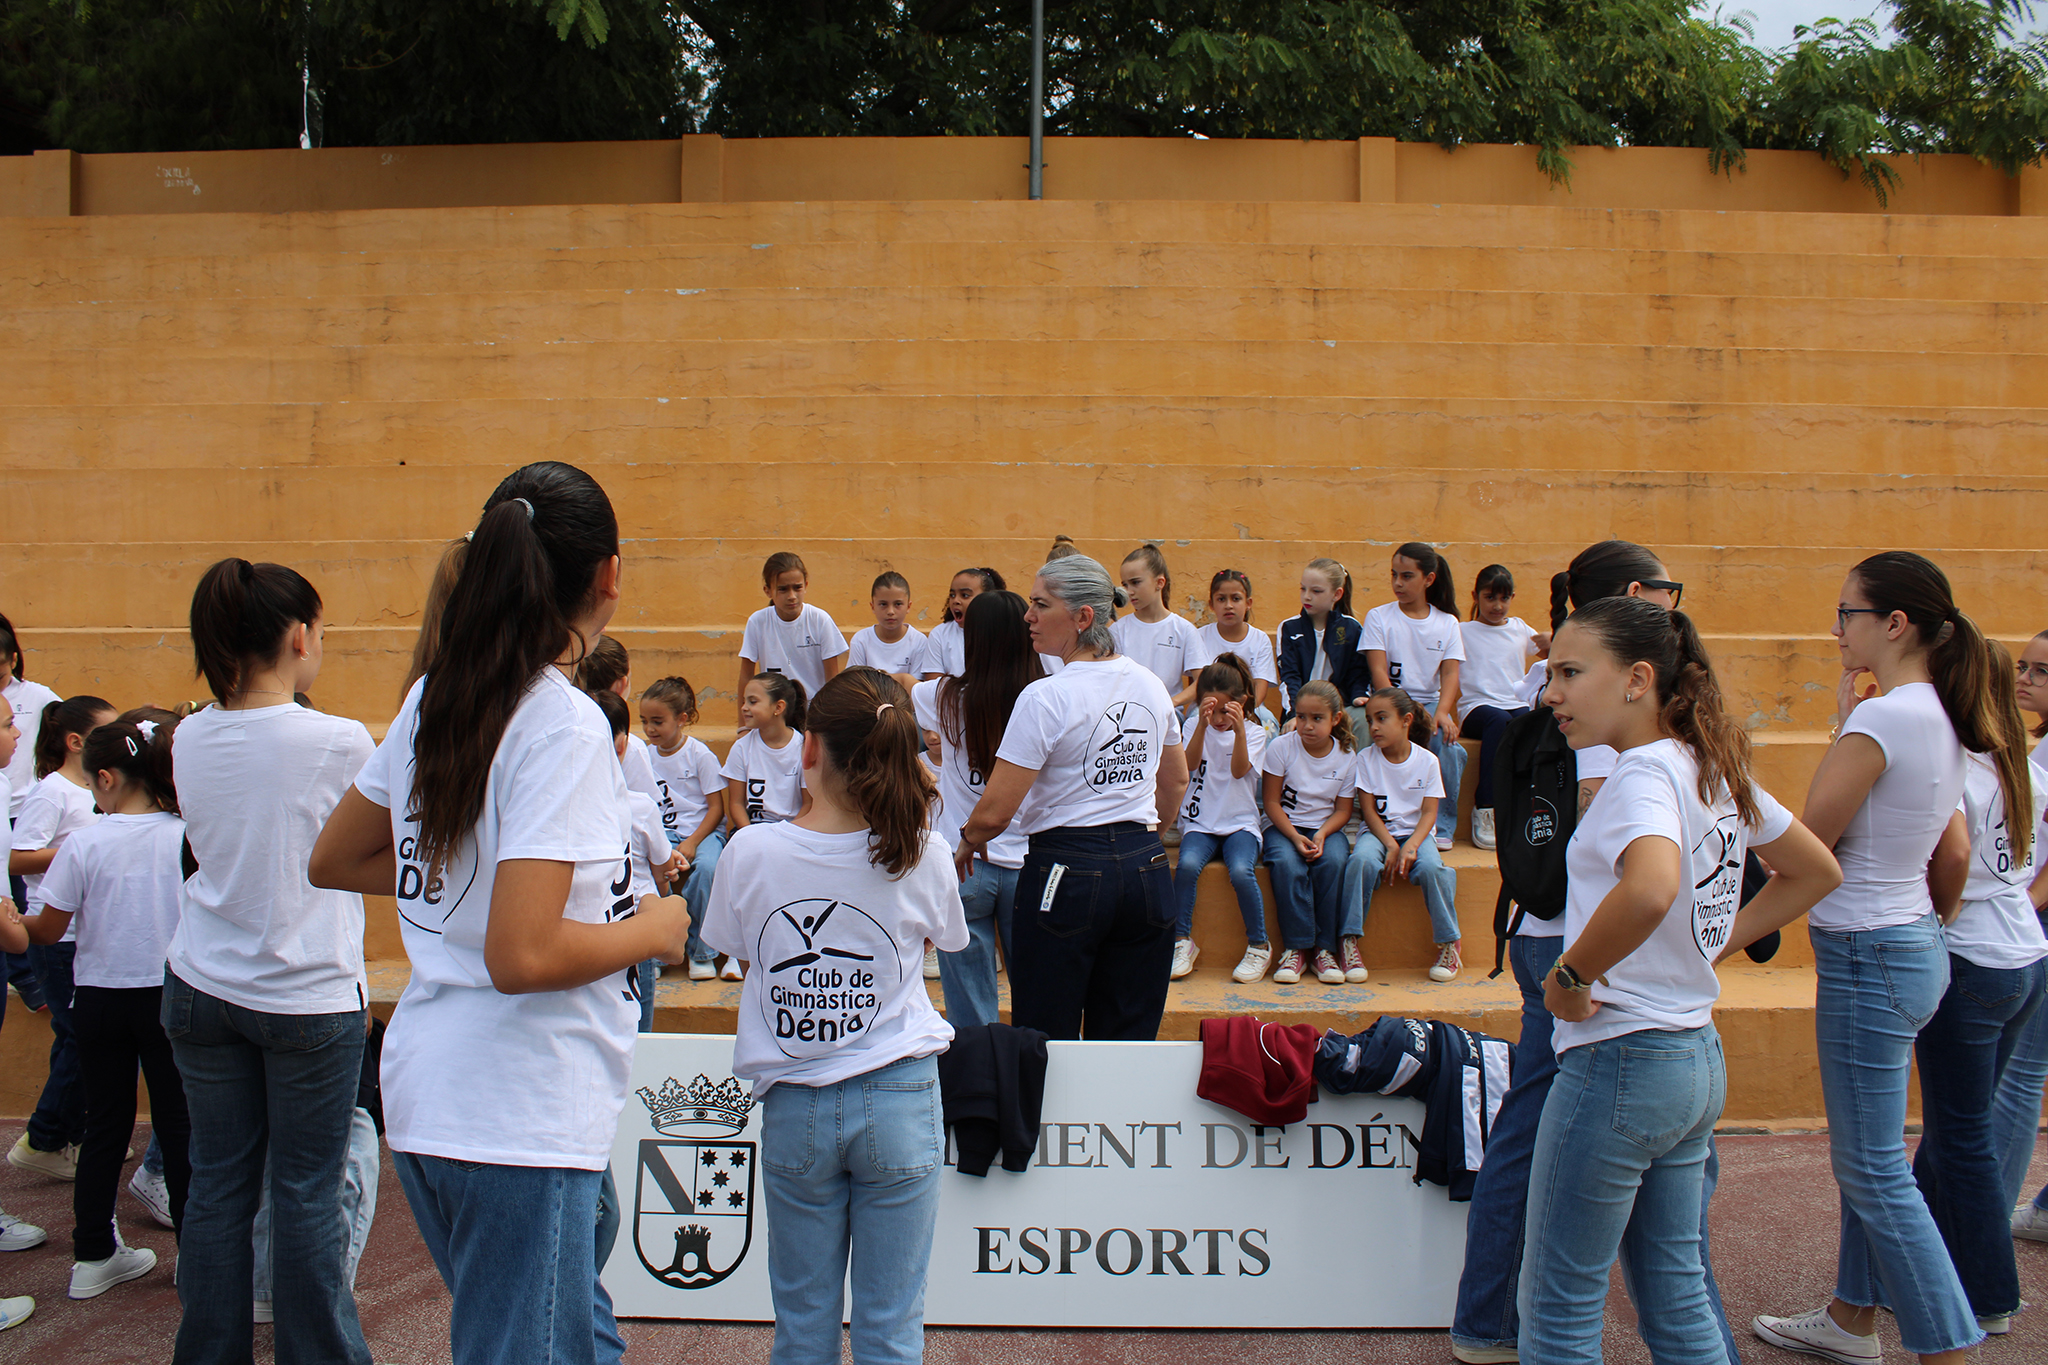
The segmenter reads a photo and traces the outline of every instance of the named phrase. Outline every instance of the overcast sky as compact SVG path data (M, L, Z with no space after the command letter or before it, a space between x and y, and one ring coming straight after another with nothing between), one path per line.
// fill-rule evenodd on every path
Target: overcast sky
M1811 25L1824 16L1846 20L1868 17L1875 19L1880 29L1880 41L1889 42L1890 7L1877 0L1707 0L1704 13L1712 13L1717 6L1725 19L1746 10L1754 17L1755 46L1767 49L1783 48L1791 43L1795 25ZM2022 23L2021 28L2038 30L2048 22L2048 4L2043 4L2036 11L2032 23Z

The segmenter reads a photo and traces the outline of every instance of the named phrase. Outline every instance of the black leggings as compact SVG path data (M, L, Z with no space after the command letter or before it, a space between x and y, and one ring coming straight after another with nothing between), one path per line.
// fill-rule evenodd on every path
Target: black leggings
M148 1086L153 1125L162 1149L171 1214L181 1224L190 1178L190 1122L180 1076L161 1022L162 987L116 988L77 986L74 994L73 1025L78 1045L85 1107L85 1134L78 1159L74 1198L74 1256L77 1261L100 1261L115 1253L114 1217L122 1167L136 1121L136 1079L138 1067Z

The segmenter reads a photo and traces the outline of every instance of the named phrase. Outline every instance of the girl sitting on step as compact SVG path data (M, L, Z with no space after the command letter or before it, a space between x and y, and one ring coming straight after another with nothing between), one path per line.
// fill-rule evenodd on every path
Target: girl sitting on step
M1196 680L1197 720L1184 731L1190 779L1181 814L1182 833L1174 882L1178 909L1172 978L1189 976L1199 955L1192 933L1199 877L1210 861L1224 862L1243 920L1248 946L1232 977L1241 984L1262 979L1272 954L1266 930L1264 899L1255 874L1260 850L1259 790L1261 785L1260 764L1268 744L1265 728L1249 716L1255 685L1251 669L1239 655L1225 651L1202 668Z
M1313 954L1313 969L1324 984L1338 984L1345 978L1337 957L1342 919L1342 887L1349 848L1344 831L1352 812L1355 777L1354 736L1339 692L1328 681L1305 682L1294 700L1294 728L1272 741L1261 760L1262 805L1271 823L1264 836L1264 855L1270 871L1284 946L1272 979L1283 984L1298 983Z
M1368 698L1366 709L1371 744L1361 750L1355 777L1364 828L1346 866L1344 893L1345 924L1341 960L1348 981L1363 982L1368 978L1357 944L1376 886L1403 879L1422 888L1438 956L1430 971L1431 980L1447 983L1458 975L1460 932L1456 910L1456 873L1445 864L1431 837L1439 804L1447 798L1439 761L1426 747L1433 730L1430 716L1401 688L1382 688Z

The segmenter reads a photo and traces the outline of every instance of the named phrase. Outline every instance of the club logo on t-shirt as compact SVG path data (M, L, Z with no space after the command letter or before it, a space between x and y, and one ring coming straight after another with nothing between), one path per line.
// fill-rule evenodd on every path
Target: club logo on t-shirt
M477 875L474 842L467 838L455 855L455 865L432 868L419 858L416 828L401 838L395 851L399 862L396 898L398 912L406 922L426 932L439 935L462 904ZM407 825L416 827L420 818L416 812L404 816ZM449 888L458 881L461 889L449 895Z
M2035 858L2032 846L2024 858L2017 856L2013 848L2003 807L2003 800L2001 795L1998 799L1999 812L1989 838L1976 841L1976 856L1986 872L2009 885L2019 885L2030 880Z
M1740 903L1743 863L1743 836L1738 813L1731 812L1721 817L1693 848L1690 865L1696 873L1706 871L1695 879L1692 927L1695 945L1710 963L1726 944Z
M873 1024L883 995L893 993L902 980L901 956L892 937L876 920L848 902L811 897L781 906L767 920L758 935L754 963L762 978L756 997L761 1017L782 1053L795 1060L823 1056L858 1038Z
M1201 806L1201 798L1209 762L1205 757L1199 764L1189 784L1190 794L1185 805L1184 818L1190 820L1198 818Z
M1389 659L1388 663L1390 686L1399 687L1403 685L1403 663L1398 660Z
M1151 782L1157 766L1159 725L1151 710L1133 701L1120 702L1105 711L1094 727L1083 762L1087 784L1096 789L1115 790Z
M767 784L766 779L750 777L746 783L746 800L745 809L749 824L761 821L764 815Z

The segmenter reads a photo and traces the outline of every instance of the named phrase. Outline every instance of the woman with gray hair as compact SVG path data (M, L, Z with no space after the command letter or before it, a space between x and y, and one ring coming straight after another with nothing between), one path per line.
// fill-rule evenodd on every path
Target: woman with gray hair
M1149 670L1117 654L1108 627L1127 598L1100 563L1077 553L1046 563L1032 584L1027 619L1035 651L1064 661L1058 674L1030 683L1018 697L982 797L964 828L957 860L964 876L990 841L1016 822L1030 840L1017 888L1011 975L1013 1024L1042 1030L1053 1039L1154 1040L1163 1015L1172 957L1174 906L1166 857L1155 828L1161 813L1177 809L1188 782L1178 718L1165 688Z

